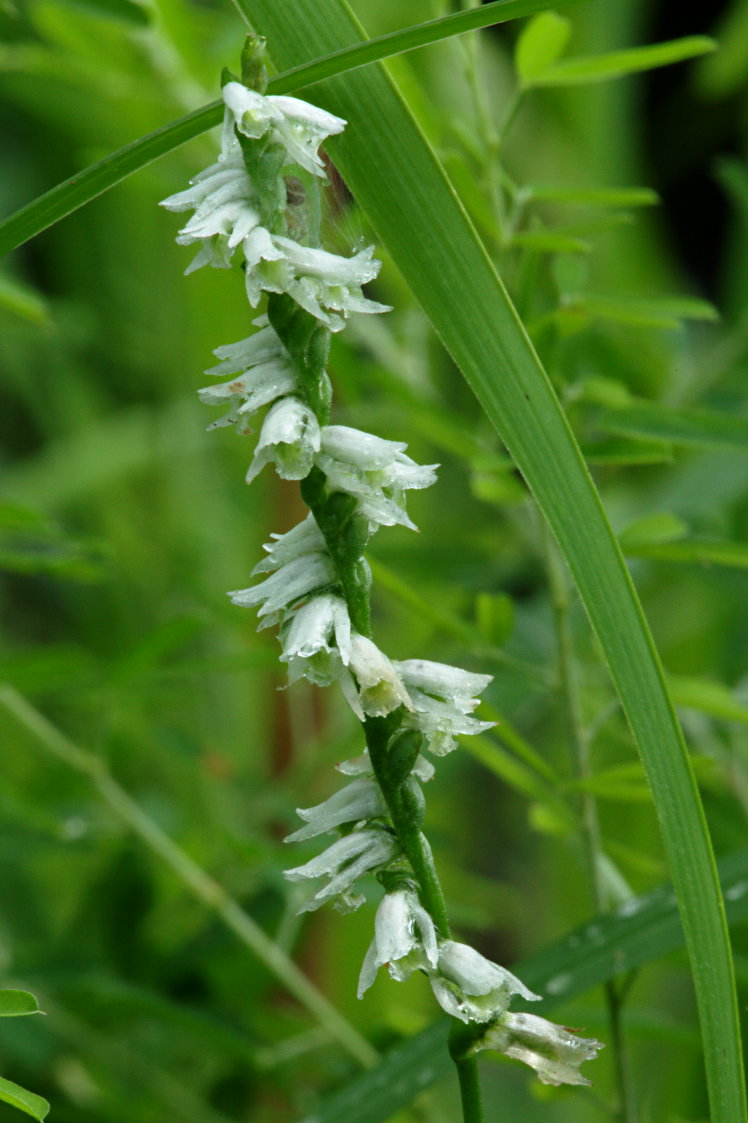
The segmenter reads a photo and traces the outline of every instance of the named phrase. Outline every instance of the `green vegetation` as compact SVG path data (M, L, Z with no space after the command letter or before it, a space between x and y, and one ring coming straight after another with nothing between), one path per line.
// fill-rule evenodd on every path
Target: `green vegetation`
M386 317L356 317L331 345L334 421L405 441L418 463L441 462L438 485L409 499L419 536L397 526L370 543L376 642L395 659L424 657L495 675L476 716L498 724L437 763L426 819L453 930L543 995L540 1011L607 1044L586 1070L592 1089L542 1087L525 1068L487 1051L479 1056L487 1119L533 1122L746 1120L740 1028L748 911L746 687L748 469L744 247L748 181L724 122L745 87L745 21L736 2L717 28L670 28L646 6L500 0L484 7L357 0L354 15L341 0L237 0L237 7L172 0L31 0L2 9L3 165L0 284L0 353L5 389L0 561L5 628L0 648L1 821L0 954L0 1016L38 1012L36 994L46 1018L0 1018L0 1120L47 1114L74 1123L455 1121L461 1109L446 1044L448 1028L419 972L400 986L382 975L360 1003L354 995L378 897L374 880L358 913L296 913L306 894L282 876L306 857L280 840L299 825L293 809L322 802L336 789L334 763L362 753L361 729L336 693L298 682L286 691L275 639L224 594L245 584L266 540L304 517L296 486L263 473L249 492L242 483L254 441L225 429L206 437L206 412L194 396L214 348L251 330L238 269L180 276L189 259L158 202L215 159L220 68L235 67L247 22L268 41L272 92L300 95L349 121L326 145L334 170L324 218L325 246L347 256L374 241L385 265L367 295L394 307ZM671 186L689 163L728 149L678 239ZM708 30L720 37L731 80L719 69ZM722 236L718 255L701 226Z

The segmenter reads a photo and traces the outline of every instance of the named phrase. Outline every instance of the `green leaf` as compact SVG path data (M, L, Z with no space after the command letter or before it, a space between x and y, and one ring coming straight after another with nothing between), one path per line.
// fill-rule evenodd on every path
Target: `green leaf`
M679 563L707 565L717 565L730 568L744 569L748 568L748 543L719 540L688 539L680 541L647 544L643 543L626 546L625 551L628 556L644 558L669 563Z
M542 1003L533 1004L532 1010L548 1014L555 1007L603 983L623 976L683 946L683 933L672 887L664 886L645 895L633 897L623 902L615 912L597 917L512 968L530 988L544 996ZM447 1074L450 1063L445 1045L449 1021L439 1020L416 1036L387 1054L376 1068L357 1077L327 1099L324 1104L301 1122L306 1123L384 1123L397 1111L412 1102L417 1094ZM731 925L748 919L748 850L743 850L720 860L719 871L728 915Z
M47 305L42 296L29 286L22 283L2 272L0 276L0 309L37 324L44 323L48 317Z
M590 317L619 323L668 328L677 327L682 320L693 320L714 321L718 319L718 313L711 304L702 300L684 297L660 298L635 298L582 294L570 301L560 310L559 315L582 313Z
M674 460L670 446L659 442L650 442L612 438L608 440L583 443L581 447L588 465L619 466L670 463Z
M571 26L569 21L553 12L544 12L530 21L520 36L515 53L515 63L521 86L528 87L560 58L566 48L571 32Z
M569 254L585 254L590 252L592 247L589 242L577 237L551 229L517 232L511 238L512 245L538 252L556 254L560 253Z
M61 183L19 210L0 223L0 258L155 160L220 123L223 110L221 102L215 101L135 141ZM269 82L268 93L277 94L298 90L332 76L459 34L534 14L547 6L546 0L495 0L480 7L434 20L364 42L358 41L295 66L276 76ZM574 4L580 0L559 0L556 7Z
M710 841L689 757L667 691L662 669L619 547L560 405L502 284L424 136L384 69L371 67L322 84L314 91L317 104L349 120L345 133L335 139L334 160L502 438L549 523L568 564L605 656L647 771L680 904L699 1008L713 1118L739 1123L747 1119L740 1037L730 946ZM294 0L293 17L274 0L240 0L240 7L254 28L268 39L271 55L280 67L294 66L362 39L362 30L342 0Z
M657 403L640 401L628 407L607 412L597 418L597 427L604 431L651 440L656 439L670 442L676 445L706 449L726 450L748 452L748 418L715 411L699 410L664 406Z
M550 201L586 207L624 208L655 205L660 201L656 192L648 188L635 187L629 188L594 188L557 186L538 184L521 186L519 194L522 201Z
M619 536L622 549L626 552L637 548L671 541L682 538L688 533L688 527L679 517L671 512L653 512L639 519L624 530Z
M34 995L23 990L13 989L1 989L0 994L0 1017L19 1016L42 1012Z
M24 1089L10 1081L0 1077L0 1101L7 1103L37 1120L44 1120L50 1108L49 1103L41 1097Z
M694 36L654 45L596 55L566 59L549 68L532 83L537 86L562 86L586 84L609 80L675 63L703 55L715 50L717 45L713 39L701 36Z
M722 720L748 724L748 706L739 703L729 688L723 683L701 678L670 675L669 680L672 695L676 705L697 710Z

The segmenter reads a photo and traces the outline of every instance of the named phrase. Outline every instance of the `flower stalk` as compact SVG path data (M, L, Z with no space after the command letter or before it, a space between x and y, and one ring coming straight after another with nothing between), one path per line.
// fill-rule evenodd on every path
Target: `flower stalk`
M246 481L250 482L270 463L282 478L296 480L310 513L304 521L266 546L267 557L252 572L261 582L229 594L237 605L257 608L261 627L277 626L291 683L303 676L322 687L337 683L363 728L365 754L338 767L355 780L318 806L298 811L304 825L285 840L295 842L334 833L337 837L318 856L285 872L291 882L327 879L300 908L309 912L330 901L340 912L355 909L364 901L357 884L364 874L374 874L385 891L375 920L375 937L362 966L358 995L363 995L382 965L400 982L417 970L426 973L438 1004L455 1020L449 1047L458 1069L465 1121L476 1123L482 1118L475 1052L490 1046L530 1064L546 1082L586 1083L577 1066L601 1047L538 1018L509 1012L511 998L536 999L512 974L452 938L444 896L423 826L426 805L422 786L435 772L423 752L440 757L456 748L456 737L491 727L472 715L491 677L425 660L392 661L373 642L370 609L371 573L364 553L369 540L383 525L416 528L405 508L405 492L434 484L436 465L419 465L406 455L406 444L331 423L332 386L326 370L331 338L353 313L379 314L389 309L363 295L362 286L375 278L379 267L371 247L344 258L317 246L316 195L325 172L318 145L346 127L340 118L292 97L266 97L261 40L249 40L242 59L242 82L225 73L223 85L225 116L220 157L185 190L163 201L168 210L195 212L177 236L180 243L200 245L188 272L207 264L226 269L241 255L248 302L253 309L266 294L266 313L255 320L256 334L215 351L221 362L209 372L229 380L199 392L202 401L230 407L213 427L231 425L244 434L251 414L268 406ZM555 1068L545 1061L555 1051L564 1053Z

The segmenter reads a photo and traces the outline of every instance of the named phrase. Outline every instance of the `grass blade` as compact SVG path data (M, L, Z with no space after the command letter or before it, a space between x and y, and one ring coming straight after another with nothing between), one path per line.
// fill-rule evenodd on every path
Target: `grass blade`
M747 1119L739 1025L729 938L712 849L695 780L653 642L619 548L565 416L503 286L435 156L391 80L378 66L326 82L315 94L315 100L348 120L348 130L329 147L336 163L514 457L556 537L602 647L645 766L654 797L686 935L701 1020L713 1123L738 1123ZM240 0L248 19L268 40L276 64L296 67L312 54L324 55L361 39L361 29L342 0L295 0L292 11L273 0Z
M714 51L717 45L714 40L703 36L693 36L660 44L590 56L565 59L544 71L533 80L535 86L552 87L586 84L609 80L679 62Z

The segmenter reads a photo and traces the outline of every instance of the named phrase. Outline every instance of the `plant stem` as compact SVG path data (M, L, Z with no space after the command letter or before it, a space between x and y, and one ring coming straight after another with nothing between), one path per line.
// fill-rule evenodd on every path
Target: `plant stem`
M551 597L557 637L559 689L566 713L569 743L575 772L581 786L579 810L582 843L588 867L593 905L596 913L606 912L610 904L604 879L602 862L603 852L596 801L588 783L592 775L588 738L585 732L582 717L577 673L570 622L570 602L566 575L547 527L544 523L542 529ZM615 981L610 979L603 987L609 1023L618 1099L615 1117L622 1123L636 1123L637 1114L630 1074L629 1060L623 1023L623 997Z
M365 1067L373 1067L378 1061L378 1053L337 1010L229 894L153 821L108 772L103 761L73 744L20 694L8 685L0 686L0 705L45 749L75 771L86 776L117 815L160 858L167 864L196 899L214 912L245 946L249 948L286 989L352 1057Z

